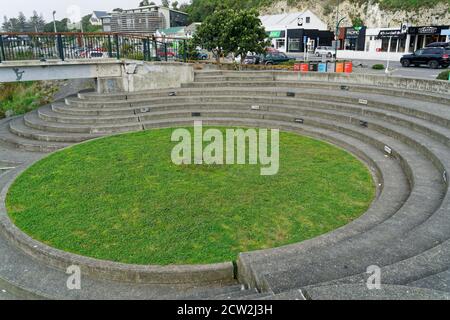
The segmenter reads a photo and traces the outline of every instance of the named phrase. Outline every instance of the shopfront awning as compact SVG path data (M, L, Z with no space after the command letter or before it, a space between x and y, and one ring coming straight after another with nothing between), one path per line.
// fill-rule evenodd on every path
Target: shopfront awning
M402 39L406 38L406 34L404 33L399 29L394 29L392 30L384 30L380 31L377 37L377 39L390 39L388 38L397 39Z
M422 27L411 27L408 29L408 33L414 35L440 35L442 30L450 29L449 28L449 26L426 26Z

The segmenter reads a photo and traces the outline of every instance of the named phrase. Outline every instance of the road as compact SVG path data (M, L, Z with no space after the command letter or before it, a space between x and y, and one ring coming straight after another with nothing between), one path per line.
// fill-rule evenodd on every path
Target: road
M399 61L390 61L390 71L392 76L396 76L416 78L426 79L430 80L438 78L436 77L445 69L431 69L425 66L423 67L414 67L406 68L402 67ZM352 60L354 67L354 72L356 73L375 74L384 75L386 70L375 70L371 67L376 64L382 64L385 66L387 65L387 61L374 60ZM299 54L293 53L289 53L288 56L294 58L295 58L299 61L304 61L303 53ZM322 61L322 58L309 55L309 61Z

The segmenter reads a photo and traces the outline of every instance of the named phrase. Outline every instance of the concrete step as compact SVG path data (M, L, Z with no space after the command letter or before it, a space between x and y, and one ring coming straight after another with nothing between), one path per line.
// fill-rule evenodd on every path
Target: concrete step
M411 198L415 200L410 203L409 209L403 208L403 215L396 214L396 217L401 217L406 222L401 222L397 220L393 220L388 223L383 223L380 227L378 233L372 234L372 241L369 241L369 237L361 243L373 244L377 243L377 248L381 247L380 243L375 242L375 238L378 237L379 241L387 241L389 236L393 235L398 236L402 234L402 229L406 231L411 230L414 226L422 223L430 217L441 202L442 196L436 196L436 191L432 191L425 179L424 182L417 193L413 191ZM413 166L413 174L418 175L422 170L424 175L431 176L433 171L436 172L431 181L435 181L430 186L435 185L439 185L439 179L443 179L439 176L439 172L434 171L426 159L423 158L422 164L419 165L420 156L416 154L414 158L411 156L415 153L412 151L402 150L398 149L400 154L406 157L407 153L411 154L409 163ZM284 260L280 265L298 265L297 257L305 263L308 259L303 255L297 253L292 256L292 261ZM290 280L289 275L294 276L303 273L300 271L296 272L292 269L285 272L286 277L285 284L290 286ZM343 262L344 268L339 272L347 273L351 269L349 265L353 264L353 261L347 257L346 261ZM363 262L364 255L371 250L368 248L357 254L354 252L350 255L359 257L359 260L355 263ZM380 257L383 253L377 251L372 258L374 259L373 264L378 260L378 265L380 265L381 257ZM322 268L327 269L327 271L322 270L317 274L328 274L329 276L334 273L326 268L328 267L325 264ZM394 255L389 253L388 249L385 255L391 255L390 259L401 258L399 254ZM319 255L315 256L311 256L311 261L315 261L315 265L318 263ZM415 183L416 189L420 184L420 179L417 181L418 176L416 176ZM354 247L354 245L346 244L342 246L348 249ZM338 262L336 260L329 268L331 269L340 269L333 266ZM267 277L274 277L275 270L273 268L270 271L271 275ZM281 283L280 278L276 280L272 279L271 283ZM315 279L304 280L305 284L309 281L313 282L321 280ZM395 229L397 232L386 232L388 225L391 230ZM339 257L344 253L333 248L332 252L339 252ZM430 245L433 245L426 238L422 238L422 240ZM427 209L427 205L423 206L427 202L431 204L436 203ZM259 263L261 262L255 262L255 268ZM400 144L397 148L401 148ZM415 219L414 216L413 212L415 212ZM366 238L369 235L365 234ZM391 244L387 247L390 248ZM417 167L415 169L413 165ZM383 230L385 231L383 235Z
M450 300L450 294L434 290L393 285L382 285L380 290L369 290L365 285L341 285L339 286L313 287L304 289L305 296L310 300Z
M41 120L48 122L54 122L66 124L98 125L105 124L117 124L134 122L138 122L138 116L134 115L114 116L101 116L93 115L89 116L83 115L69 115L62 113L53 111L50 105L39 109L38 110L38 115Z
M431 275L425 278L408 283L408 286L424 288L428 289L437 290L444 292L446 292L450 294L450 269L448 269L444 271L433 275Z
M39 117L37 112L33 112L25 115L24 122L27 127L48 132L61 133L73 133L73 136L82 139L76 141L84 141L87 133L96 137L109 133L116 133L142 130L142 126L136 118L132 122L126 123L110 124L91 126L93 125L75 124L69 124L50 122L44 121Z
M332 83L312 81L284 81L278 80L271 83L266 81L261 82L240 80L223 82L225 81L220 81L208 82L195 82L182 84L182 88L191 89L198 89L202 88L207 89L213 89L218 87L227 88L247 88L247 90L264 87L271 88L279 87L295 89L316 89L340 91L344 94L347 92L364 93L370 93L396 97L404 97L408 99L415 99L444 104L450 104L450 98L444 94L433 94L425 92L409 90L403 89L403 90L391 88L382 88L374 86L340 83Z
M371 108L381 109L400 113L433 122L442 126L450 128L450 113L447 106L435 103L426 103L403 98L388 97L380 95L363 95L356 93L347 93L343 96L341 92L335 92L328 90L304 90L298 91L287 88L279 88L271 90L247 91L230 91L223 88L219 90L206 92L200 95L165 97L156 97L133 101L129 100L126 104L114 102L105 104L104 102L75 100L69 101L69 103L81 109L99 110L104 109L115 109L120 108L124 110L128 108L132 108L136 109L144 107L150 107L161 104L172 103L227 102L248 103L249 105L262 104L274 104L294 102L300 99L305 101L342 103L365 106ZM289 91L295 93L295 97L286 97ZM367 104L361 105L360 99L367 101ZM408 107L403 106L408 103Z
M69 143L52 142L38 141L34 139L30 139L13 134L10 130L8 125L6 126L4 125L0 127L0 143L9 147L26 151L35 152L42 152L46 153L55 151L69 146ZM20 121L19 119L14 121Z
M12 245L0 234L0 255L2 259L0 266L0 278L3 283L7 283L9 292L20 292L20 295L12 294L16 297L23 299L58 299L65 300L69 299L80 300L113 300L117 299L130 300L148 300L181 299L194 296L199 292L204 292L207 288L196 288L184 285L140 285L110 281L97 280L84 275L82 277L81 290L68 290L67 285L68 275L63 271L57 270L31 258ZM215 288L209 288L208 291L211 295L215 295L227 290L219 285ZM235 285L231 285L233 290L235 290Z
M40 129L30 127L28 123L26 125L22 118L15 120L11 121L9 130L15 135L22 138L32 140L36 140L40 142L51 142L51 146L64 146L70 143L74 143L81 142L103 136L105 135L100 134L85 134L69 132L65 131L64 128L61 128L61 132L56 132L44 131ZM60 143L55 145L56 141Z

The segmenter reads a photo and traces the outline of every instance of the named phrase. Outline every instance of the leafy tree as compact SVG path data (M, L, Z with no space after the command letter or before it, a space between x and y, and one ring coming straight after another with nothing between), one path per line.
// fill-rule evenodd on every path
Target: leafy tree
M27 19L23 12L19 12L19 15L17 19L17 24L18 32L25 32L27 28Z
M189 60L197 60L198 58L198 52L197 50L195 41L193 39L189 39L185 42L180 43L180 45L179 52L182 57L186 57L188 61Z
M139 7L141 7L155 5L155 2L147 0L142 0L139 5Z
M179 1L178 3L178 1L174 1L173 3L172 1L172 7L174 10L178 10Z
M30 28L33 32L41 32L44 30L45 22L44 18L43 18L42 14L40 15L35 11L33 11L33 15L30 18L28 23Z
M215 12L206 18L195 34L194 39L195 43L208 50L212 52L216 59L217 63L220 63L220 59L224 52L224 48L226 47L228 42L226 29L228 26L229 21L233 18L233 10L228 9L224 9Z
M259 18L257 10L244 10L222 9L211 14L202 24L193 38L196 44L212 52L216 58L217 63L220 63L220 59L222 55L227 55L232 53L236 56L241 56L241 62L243 62L249 52L263 53L268 44L265 40L267 36L264 28Z
M162 0L161 2L163 7L169 7L170 5L169 0Z
M59 21L56 21L56 24L57 32L68 32L68 28L67 25L69 21L67 18L66 18ZM53 22L49 22L51 23L47 23L44 27L44 32L54 32L54 27Z
M241 65L247 56L248 52L252 52L260 54L265 52L266 47L270 44L266 40L267 36L256 9L252 9L250 10L244 10L234 11L224 31L228 40L224 48L227 53L233 53L235 57L241 56Z

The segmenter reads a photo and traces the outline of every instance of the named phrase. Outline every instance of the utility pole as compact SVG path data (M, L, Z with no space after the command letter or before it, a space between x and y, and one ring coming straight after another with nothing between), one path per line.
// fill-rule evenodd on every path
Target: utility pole
M339 26L340 22L339 19L339 14L340 0L338 0L337 6L336 19L336 23L335 40L335 73L337 70L337 56L339 37Z
M385 74L387 75L389 74L390 60L390 56L392 40L392 35L389 39L388 49L387 56L387 65L385 70Z
M53 18L54 32L57 33L56 18L55 20L56 11L53 11Z

